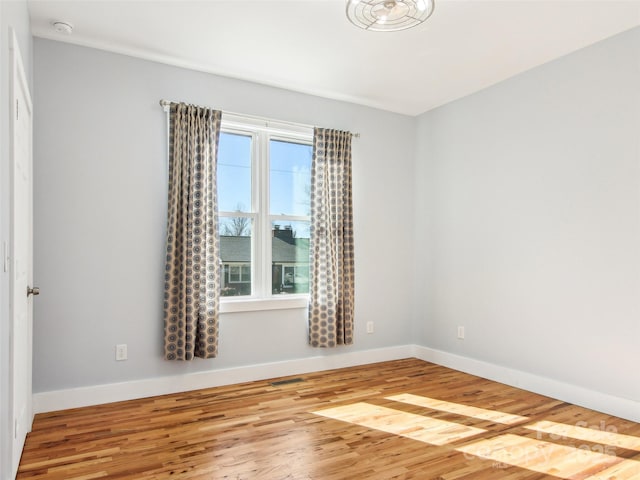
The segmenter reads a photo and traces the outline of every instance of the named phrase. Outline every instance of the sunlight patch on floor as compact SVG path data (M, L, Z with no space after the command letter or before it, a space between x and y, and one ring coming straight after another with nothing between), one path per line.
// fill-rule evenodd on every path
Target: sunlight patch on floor
M596 474L585 478L585 480L640 480L640 462L632 460L626 459L619 463Z
M315 411L314 414L390 433L435 445L444 445L485 432L485 430L405 412L389 408L369 404L361 402L349 405Z
M497 437L472 443L455 449L465 454L468 459L475 457L493 461L496 468L502 468L508 466L513 466L565 479L576 478L583 478L587 480L636 480L640 479L640 462L632 460L624 460L613 455L608 455L588 449L557 444L506 433Z
M598 425L588 426L586 422L579 423L574 426L548 421L539 421L524 427L542 434L548 434L551 440L571 438L590 442L633 450L640 451L640 438L634 436L619 434L613 425L608 426L603 423Z
M479 459L492 461L492 468L500 469L517 467L562 479L599 480L640 480L640 461L617 456L616 448L640 451L640 438L630 435L618 434L615 426L602 422L597 425L590 425L580 420L574 425L542 420L517 427L536 432L537 439L514 434L502 434L492 438L479 440L453 449L464 454L467 460ZM487 430L361 402L353 404L315 411L315 414L439 446L446 445L480 434L487 433ZM530 420L526 417L464 405L411 394L401 394L384 398L393 401L512 426ZM580 445L574 441L588 442ZM560 441L566 444L554 443Z
M527 417L491 410L474 407L456 403L439 400L412 394L401 394L384 398L394 401L446 412L482 420L486 420L503 424L511 425L523 422L530 419Z

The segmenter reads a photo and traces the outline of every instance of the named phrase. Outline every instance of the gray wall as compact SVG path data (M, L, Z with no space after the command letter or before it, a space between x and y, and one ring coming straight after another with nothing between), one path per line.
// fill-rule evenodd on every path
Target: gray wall
M640 400L640 195L640 27L535 69L486 90L418 117L416 180L416 252L417 260L414 333L424 345L630 399ZM456 340L456 326L466 326L466 340Z
M178 374L376 348L410 343L413 209L414 118L169 66L38 38L34 41L35 123L35 280L42 290L34 309L34 392L38 392ZM361 132L354 145L354 201L355 205L357 324L355 345L330 351L311 349L306 344L306 313L303 309L221 315L221 345L218 359L173 363L162 360L162 280L166 201L166 118L158 103L161 98L206 105L228 111ZM129 361L114 362L114 345L128 343ZM361 325L374 320L377 332L368 336Z
M28 81L31 83L32 57L32 41L30 33L28 12L26 1L0 1L0 110L2 114L0 118L0 253L2 249L2 243L6 242L9 247L11 238L10 225L10 161L9 154L10 134L9 115L5 113L11 111L9 94L10 76L9 62L10 28L14 29L19 44ZM8 409L10 400L9 383L9 273L4 273L0 267L0 479L8 479L10 474L12 421L8 416Z

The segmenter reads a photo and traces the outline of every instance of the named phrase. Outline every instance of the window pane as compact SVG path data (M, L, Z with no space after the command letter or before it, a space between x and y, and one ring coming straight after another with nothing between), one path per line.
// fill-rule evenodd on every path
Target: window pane
M220 252L222 265L221 278L221 296L252 295L251 266L252 222L250 218L242 217L220 217Z
M270 140L270 212L274 215L287 215L306 216L310 215L310 196L311 172L312 146L296 143L282 141Z
M238 265L230 265L229 282L232 283L236 283L240 282L240 266Z
M251 278L251 270L250 265L244 264L241 269L241 276L243 280L248 281L250 282Z
M310 222L273 221L272 226L272 294L308 293L309 289L309 234Z
M237 211L249 212L251 208L251 149L252 137L243 135L221 132L219 141L218 154L217 180L219 211L233 212Z

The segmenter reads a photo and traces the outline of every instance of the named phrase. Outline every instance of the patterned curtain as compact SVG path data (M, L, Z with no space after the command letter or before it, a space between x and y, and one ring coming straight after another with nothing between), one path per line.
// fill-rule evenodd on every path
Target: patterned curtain
M195 357L209 358L217 356L218 334L219 293L220 288L219 245L217 226L216 165L221 116L221 112L191 105L172 103L170 107L169 148L169 185L164 297L164 350L166 360L191 360Z
M354 249L351 178L351 133L327 129L315 128L314 133L311 192L311 231L310 246L311 258L310 273L309 344L315 347L330 347L353 344L354 302Z

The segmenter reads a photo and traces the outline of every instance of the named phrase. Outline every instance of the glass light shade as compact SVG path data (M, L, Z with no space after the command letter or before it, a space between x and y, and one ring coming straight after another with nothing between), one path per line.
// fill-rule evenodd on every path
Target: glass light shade
M347 0L346 14L351 23L363 29L373 31L396 31L411 28L422 23L430 17L434 10L436 0Z

